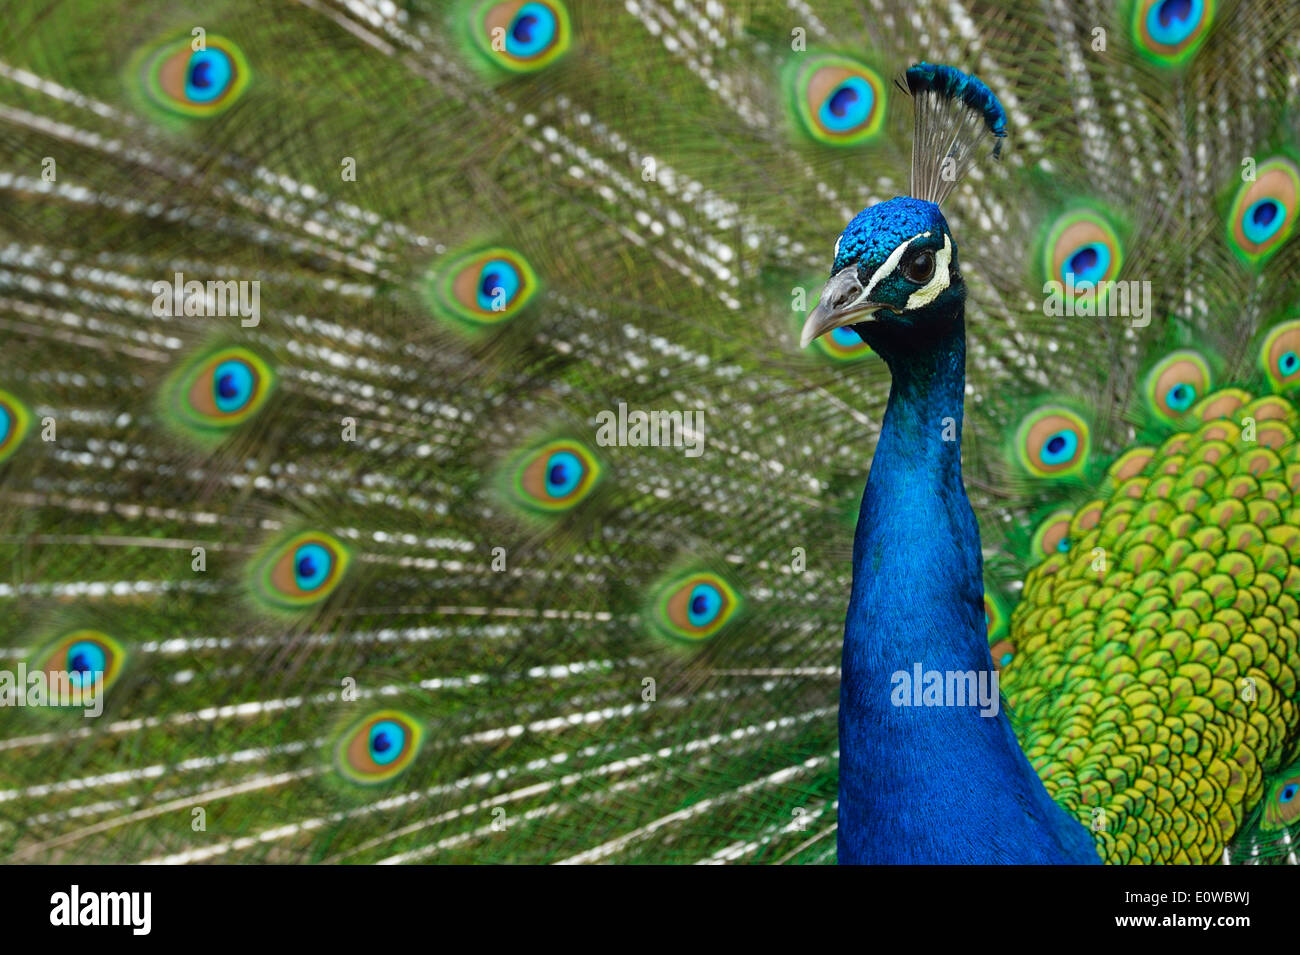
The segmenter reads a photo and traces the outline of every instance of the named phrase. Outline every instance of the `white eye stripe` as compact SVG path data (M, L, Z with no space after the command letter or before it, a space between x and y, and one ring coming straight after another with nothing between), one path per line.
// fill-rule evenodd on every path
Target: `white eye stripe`
M837 237L834 248L833 259L837 259L839 254L843 236Z
M939 294L949 286L949 268L952 251L949 237L945 234L943 248L936 253L935 273L926 285L909 296L906 306L909 310L923 306L934 300Z
M870 294L883 278L892 273L910 244L918 236L914 236L896 247L872 276L859 299L864 299Z
M936 253L936 270L934 276L926 286L911 294L905 307L911 309L927 304L940 294L949 284L948 268L951 258L951 244L948 236L944 233L944 247ZM893 272L911 244L918 239L929 237L932 233L928 231L911 237L895 248L881 265L873 274L866 286L854 300L842 308L851 308L864 301L868 300L871 293L882 280ZM842 236L836 241L836 256L837 254Z

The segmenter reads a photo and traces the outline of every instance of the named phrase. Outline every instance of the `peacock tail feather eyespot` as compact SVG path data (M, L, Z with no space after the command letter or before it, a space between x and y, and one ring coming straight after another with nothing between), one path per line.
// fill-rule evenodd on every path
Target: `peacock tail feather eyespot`
M549 442L525 455L515 469L513 487L517 500L527 508L547 512L565 511L575 506L590 494L600 479L602 468L595 456L580 442L564 439Z
M1098 304L1104 301L1109 289L1099 283L1115 281L1123 262L1123 250L1116 232L1104 216L1090 208L1067 213L1056 220L1049 230L1044 249L1044 270L1047 281L1058 283L1063 287L1064 300L1068 302L1077 297L1070 289L1081 290L1080 286L1094 287Z
M256 353L241 346L230 346L208 352L184 367L176 380L172 404L183 423L202 432L220 432L236 427L255 415L265 404L275 384L275 376L268 364Z
M341 736L336 749L336 763L342 773L354 781L369 784L390 780L408 768L418 753L424 734L423 726L413 717L399 710L383 710L371 714L353 725Z
M1015 659L1015 645L1010 639L1001 639L990 645L990 653L994 667L1000 671L1010 664Z
M236 44L223 36L207 35L202 49L194 50L190 37L169 44L156 51L148 60L145 69L145 87L151 99L164 110L190 117L209 117L228 109L240 96L248 84L251 74L246 60Z
M0 463L10 457L21 445L30 427L31 416L25 405L10 393L0 390Z
M566 5L560 0L486 0L475 7L472 14L471 33L478 48L491 62L511 72L530 72L541 69L553 63L567 52L571 41L571 25Z
M1005 633L1007 625L1007 615L1000 600L990 590L986 585L983 602L985 619L989 641L992 643L1000 639Z
M699 572L677 579L661 588L655 607L655 624L665 636L688 643L696 643L712 636L724 627L739 608L740 600L736 593L727 582L715 574L707 572Z
M275 607L285 609L297 609L321 602L335 590L343 578L351 558L348 548L332 535L319 531L307 531L299 534L270 550L256 565L256 589L261 599Z
M1260 351L1260 364L1274 391L1283 392L1295 388L1300 382L1300 318L1280 324L1271 331L1265 339Z
M1056 405L1036 409L1023 419L1017 431L1016 448L1021 464L1034 476L1055 478L1076 474L1086 465L1090 448L1090 431L1083 419L1071 410Z
M62 697L63 680L70 692L98 694L110 687L119 675L126 655L121 645L110 636L97 630L79 629L66 634L41 650L34 658L33 668L44 671L51 679L51 705L66 705L74 701ZM60 696L57 702L54 697L54 686L60 686Z
M1074 513L1067 508L1051 512L1038 526L1032 540L1032 554L1038 558L1045 558L1060 553L1067 553L1071 546L1070 532Z
M819 142L831 145L850 146L866 142L877 136L882 128L887 102L885 87L875 72L855 60L835 55L820 55L798 61L791 92L794 110L807 134Z
M1169 422L1174 422L1186 415L1199 400L1209 394L1211 386L1211 372L1209 364L1199 353L1189 350L1179 350L1167 356L1155 365L1147 375L1145 389L1148 406L1159 418Z
M443 315L477 326L494 325L515 317L535 295L539 287L536 275L522 255L512 250L498 247L460 255L439 269L433 280L434 303Z
M1230 243L1236 252L1250 264L1259 265L1277 251L1293 233L1300 204L1300 172L1295 163L1286 158L1276 157L1258 164L1254 181L1241 184L1231 205L1226 226Z
M1183 62L1192 56L1208 36L1214 20L1216 0L1137 0L1133 7L1132 29L1136 45L1145 55L1159 63L1172 65Z
M1272 785L1264 801L1264 807L1261 822L1261 828L1267 830L1275 830L1289 827L1300 822L1300 771L1294 767Z
M853 361L870 356L873 352L870 346L849 326L841 326L815 340L825 355L838 361Z

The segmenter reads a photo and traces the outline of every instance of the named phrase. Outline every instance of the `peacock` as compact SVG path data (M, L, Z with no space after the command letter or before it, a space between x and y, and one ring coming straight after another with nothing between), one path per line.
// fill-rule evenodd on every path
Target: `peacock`
M951 67L920 63L905 72L906 89L916 99L912 194L874 205L855 217L836 242L832 276L800 335L803 346L837 328L849 328L890 367L892 385L859 514L854 545L852 594L845 627L839 715L838 859L842 863L962 862L1082 863L1099 861L1088 832L1052 800L1022 751L989 679L994 671L984 617L980 533L962 482L960 449L965 377L965 290L956 245L938 203L950 193L987 134L1005 137L1006 110L984 83Z
M210 0L12 0L0 49L0 859L22 863L674 863L985 862L1294 864L1300 827L1300 241L1300 8L1267 0L943 0Z

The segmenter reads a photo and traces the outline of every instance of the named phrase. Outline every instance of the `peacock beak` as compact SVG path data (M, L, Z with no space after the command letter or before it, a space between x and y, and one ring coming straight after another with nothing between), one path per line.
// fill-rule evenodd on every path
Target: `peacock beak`
M839 327L868 320L870 315L886 306L882 303L866 300L864 291L858 279L856 266L849 266L832 276L825 287L816 308L809 314L802 329L800 347L804 348L817 338Z

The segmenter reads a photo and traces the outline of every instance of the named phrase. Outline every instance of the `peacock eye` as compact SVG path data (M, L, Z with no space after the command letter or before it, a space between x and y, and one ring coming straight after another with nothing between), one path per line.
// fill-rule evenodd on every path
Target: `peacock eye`
M932 251L924 250L903 265L903 274L911 282L922 285L926 283L933 277L935 270L935 257Z
M350 560L350 552L340 541L325 532L308 532L299 534L269 553L256 565L255 578L258 596L276 608L297 609L323 601L339 584Z
M1273 785L1271 795L1265 805L1261 828L1268 830L1293 826L1300 820L1300 790L1300 778L1294 765L1283 772L1281 779Z
M1053 512L1042 520L1035 532L1032 541L1032 549L1035 557L1049 557L1056 553L1067 553L1070 546L1069 532L1073 512L1067 508Z
M1067 302L1075 301L1084 289L1092 289L1098 303L1102 302L1109 286L1104 284L1115 279L1123 265L1124 253L1117 235L1109 223L1100 213L1087 209L1081 209L1066 214L1053 223L1044 246L1044 278L1061 286Z
M36 658L35 667L51 675L65 675L69 686L96 693L106 688L116 679L125 655L123 648L113 639L100 631L80 630L66 635L44 649ZM64 700L54 705L63 705Z
M530 509L551 512L566 510L574 506L589 494L599 479L601 472L600 464L587 448L577 441L558 440L549 443L527 455L517 466L514 478L514 489L517 500Z
M1228 236L1237 253L1251 264L1259 264L1272 255L1289 237L1295 228L1297 209L1300 204L1300 169L1288 159L1278 157L1259 163L1254 180L1241 184L1230 210L1227 225Z
M700 572L678 580L661 589L657 601L655 624L663 634L674 639L690 643L708 638L722 628L739 607L739 596L723 579L711 573Z
M993 596L991 592L986 591L983 604L984 614L988 638L991 644L1001 640L1007 624L1007 617L998 599Z
M856 360L872 354L872 349L851 326L842 326L832 330L829 334L817 339L817 343L821 348L824 354L833 359L844 361Z
M1011 663L1015 655L1015 648L1012 642L1004 639L999 641L991 646L990 653L996 669L1000 670Z
M30 415L26 408L18 399L4 391L0 391L0 462L9 457L17 448L24 438L30 423Z
M1168 421L1176 421L1210 390L1210 368L1204 358L1194 351L1182 350L1168 356L1153 367L1147 378L1146 393L1149 405L1158 416Z
M1291 390L1300 382L1300 320L1293 320L1280 325L1270 332L1261 348L1260 361L1275 391Z
M153 54L145 68L145 83L149 96L160 106L171 112L193 117L207 117L225 110L239 97L249 80L249 69L240 49L232 41L216 36L207 36L203 50L193 50L189 36L165 47Z
M481 52L497 65L512 72L531 72L547 66L563 55L569 46L571 29L567 8L560 0L484 0L473 12L471 26L474 38Z
M1162 64L1172 64L1184 61L1194 54L1207 37L1214 19L1215 4L1206 0L1138 0L1133 4L1132 25L1138 48L1150 58Z
M396 710L386 710L372 714L353 726L341 736L336 749L337 765L342 772L355 781L363 783L377 783L393 778L409 766L418 752L424 732L419 722L407 714Z
M1017 431L1016 443L1017 453L1025 469L1037 477L1060 477L1076 473L1085 466L1089 453L1089 430L1087 424L1076 414L1066 409L1053 406L1046 406L1028 414Z
M274 383L274 374L265 361L247 349L235 346L222 349L204 355L183 368L176 379L171 403L182 423L207 435L229 430L251 417L264 405Z
M510 249L494 248L483 251L461 255L436 271L428 288L432 302L442 315L476 326L493 325L515 317L536 292L538 287L536 275L522 255Z
M799 60L797 70L791 77L791 90L794 110L806 132L818 142L836 146L854 146L874 138L881 130L886 111L886 97L884 85L875 73L864 65L846 57L827 55Z

